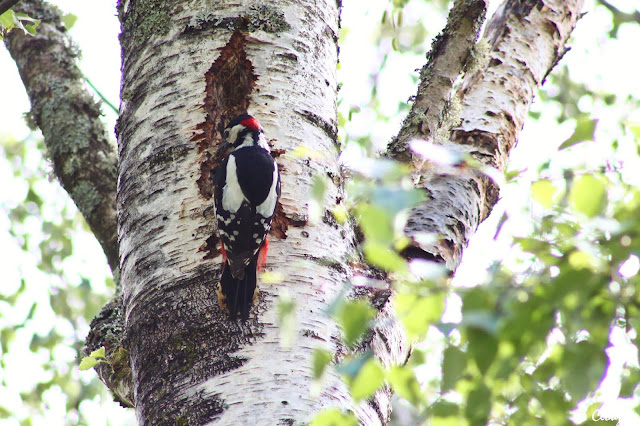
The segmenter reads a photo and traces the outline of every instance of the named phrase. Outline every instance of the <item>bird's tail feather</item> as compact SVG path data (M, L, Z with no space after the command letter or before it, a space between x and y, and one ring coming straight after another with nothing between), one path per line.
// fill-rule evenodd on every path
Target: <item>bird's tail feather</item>
M237 279L233 277L228 262L225 262L224 269L220 280L220 284L218 296L221 308L226 309L231 318L235 318L239 313L243 320L248 319L250 309L253 303L257 284L257 266L258 256L254 256L250 263L246 266L243 278Z

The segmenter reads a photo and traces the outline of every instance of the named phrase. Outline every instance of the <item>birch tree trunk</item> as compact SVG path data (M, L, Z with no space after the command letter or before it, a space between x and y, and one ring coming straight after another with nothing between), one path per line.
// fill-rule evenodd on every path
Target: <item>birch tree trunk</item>
M316 173L335 178L328 195L335 200L341 197L336 118L336 77L339 10L335 1L277 1L266 3L251 2L121 1L118 8L123 31L121 36L123 67L121 115L117 126L120 158L118 196L121 273L129 354L133 373L137 417L140 424L203 424L217 419L224 424L291 424L309 421L313 413L324 406L350 407L348 392L337 377L331 377L319 396L311 396L311 349L318 346L334 348L339 332L324 311L348 278L348 257L355 243L352 230L333 221L327 213L322 221L310 224L307 211L311 178ZM228 319L218 308L214 289L220 274L221 258L217 249L209 174L218 161L214 152L226 121L247 110L259 120L275 151L282 176L281 208L276 218L267 268L283 275L282 283L260 286L260 302L246 323ZM281 348L276 314L277 294L284 287L296 303L299 328L293 349ZM357 410L364 422L385 421L388 411L386 402L383 411L366 403ZM319 159L294 154L294 149L302 145L323 154Z

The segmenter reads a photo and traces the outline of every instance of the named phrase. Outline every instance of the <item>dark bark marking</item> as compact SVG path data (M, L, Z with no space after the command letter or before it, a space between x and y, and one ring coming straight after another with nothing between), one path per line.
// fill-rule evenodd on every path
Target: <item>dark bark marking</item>
M278 201L276 208L275 214L272 220L272 226L270 234L280 239L286 239L289 226L297 227L301 227L305 226L308 220L308 217L300 218L291 218L287 216L284 212L282 204Z
M199 251L205 251L206 253L202 260L212 259L216 258L221 253L220 246L220 239L217 233L213 233L206 241L204 245L200 249Z
M299 111L294 111L299 115L322 130L332 141L335 145L339 146L337 125L335 123L331 123L325 120L321 117L316 114L306 110Z
M216 297L211 297L211 279L216 279L219 274L208 265L204 265L191 275L163 285L161 292L151 288L144 296L145 305L134 305L129 316L130 320L126 344L136 356L131 359L133 369L143 376L136 379L136 406L141 407L166 406L167 410L143 413L149 424L179 424L181 419L188 418L190 424L205 424L213 420L226 409L226 403L219 394L205 393L195 399L191 397L176 401L173 393L162 394L161 389L169 389L205 381L210 378L244 365L249 359L237 353L240 348L250 345L263 336L263 326L253 314L247 322L229 321L217 307ZM258 307L266 303L262 298ZM155 368L141 368L141 364Z

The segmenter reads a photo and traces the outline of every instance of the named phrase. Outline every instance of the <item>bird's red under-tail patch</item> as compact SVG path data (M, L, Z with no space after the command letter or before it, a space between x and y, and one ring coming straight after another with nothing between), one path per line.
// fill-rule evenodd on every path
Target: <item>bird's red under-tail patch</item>
M268 237L266 237L263 245L260 249L258 254L257 267L258 272L261 272L264 267L266 264L266 260L268 249L269 244Z
M225 261L226 263L227 255L224 246L224 245L221 241L221 250L223 263L223 265Z

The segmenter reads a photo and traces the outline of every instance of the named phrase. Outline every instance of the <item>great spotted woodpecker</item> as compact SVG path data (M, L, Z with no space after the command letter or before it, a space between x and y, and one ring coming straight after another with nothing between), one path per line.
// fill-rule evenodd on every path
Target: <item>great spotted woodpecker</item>
M277 164L271 155L262 128L256 119L248 115L241 115L230 121L224 132L225 142L233 146L233 151L219 166L213 178L215 187L214 198L219 235L221 239L224 268L217 291L220 306L234 319L239 312L242 319L246 320L257 293L257 273L265 264L268 245L268 234L280 194L280 178Z

